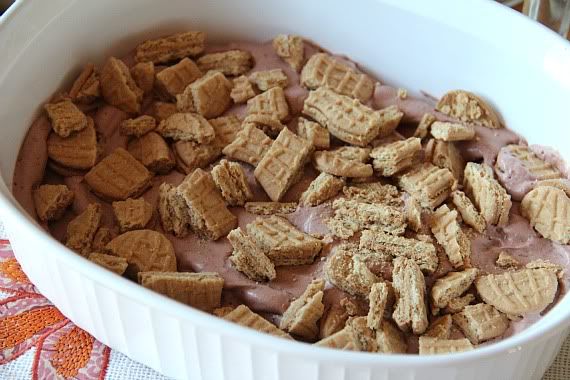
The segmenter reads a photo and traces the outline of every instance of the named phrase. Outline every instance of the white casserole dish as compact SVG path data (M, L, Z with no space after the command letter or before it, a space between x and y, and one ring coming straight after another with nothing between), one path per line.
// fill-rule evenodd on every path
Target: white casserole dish
M539 379L551 363L570 327L570 297L566 297L530 329L498 343L466 353L428 357L358 353L317 348L256 333L162 297L96 266L59 244L26 215L10 193L14 165L21 142L41 105L57 88L69 83L85 61L98 63L109 54L122 54L145 38L188 29L207 31L210 41L219 38L266 40L283 31L308 37L331 51L348 55L380 79L418 93L421 89L437 96L452 88L465 88L489 98L500 111L507 125L533 142L555 147L570 161L567 102L570 97L570 45L551 31L492 1L361 0L357 3L344 0L292 0L270 3L259 0L192 1L112 0L85 1L63 0L21 0L0 19L0 120L3 129L0 144L0 210L16 255L28 277L71 320L109 346L171 377L199 379L462 379Z

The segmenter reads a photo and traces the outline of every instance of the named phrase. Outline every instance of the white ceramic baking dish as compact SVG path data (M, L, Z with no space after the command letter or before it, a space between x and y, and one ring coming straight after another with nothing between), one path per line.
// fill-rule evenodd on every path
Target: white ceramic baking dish
M372 354L331 350L263 335L213 317L146 290L83 259L54 240L23 212L10 193L13 170L19 146L40 105L59 87L67 84L87 60L98 63L109 54L122 54L144 38L187 29L207 30L210 39L222 38L264 40L284 31L303 35L335 52L347 54L381 79L416 92L423 90L437 96L452 88L466 88L487 97L500 110L506 124L534 142L554 146L569 160L568 137L570 86L570 45L553 33L493 1L415 0L302 0L272 1L262 0L220 1L172 0L164 3L150 0L109 0L87 1L59 0L21 0L0 19L0 123L1 217L6 226L17 257L30 279L66 316L107 345L171 377L198 379L472 379L539 379L553 359L567 333L570 320L570 297L566 297L535 326L507 340L467 353L427 357Z

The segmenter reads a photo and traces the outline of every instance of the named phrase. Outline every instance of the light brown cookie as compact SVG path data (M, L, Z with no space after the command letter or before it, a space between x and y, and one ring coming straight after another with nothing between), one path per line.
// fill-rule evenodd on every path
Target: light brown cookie
M158 212L161 219L162 225L165 232L171 233L178 237L184 237L188 234L191 222L190 218L189 209L181 195L178 192L176 187L167 183L162 183L159 188Z
M122 148L118 148L102 160L85 175L84 179L94 193L104 199L115 200L124 200L130 197L135 197L143 193L150 184L153 175L138 161L129 153Z
M91 252L88 257L89 260L119 275L124 274L128 266L128 264L125 258L102 253L95 252Z
M474 228L477 232L481 233L485 230L486 226L486 221L481 215L475 207L469 198L463 192L459 190L452 191L451 198L453 203L457 210L460 212L463 222L469 225Z
M176 258L172 244L163 234L152 230L145 229L126 232L116 237L105 246L105 250L116 256L122 257L126 259L129 265L127 271L131 276L135 275L139 272L155 271L162 272L175 272L177 268Z
M461 312L465 307L469 305L475 300L475 295L468 293L463 296L455 298L449 301L448 305L442 311L447 314L453 314Z
M285 126L275 115L271 115L258 113L254 113L246 116L242 124L244 127L249 124L251 124L265 132L268 136L272 137L276 137L281 131Z
M495 263L498 267L505 269L515 269L521 266L521 263L515 258L509 254L504 251L501 251Z
M228 109L232 101L230 95L232 87L232 83L219 71L208 71L205 75L191 83L182 93L177 95L177 107L179 111L186 112L196 112L207 119L218 117Z
M274 215L264 217L258 217L246 227L248 233L262 250L271 260L276 266L289 265L299 265L312 263L322 247L322 241L313 237L299 230L284 218Z
M418 199L422 207L433 208L438 206L445 201L451 192L455 184L455 179L449 170L439 168L429 163L425 163L415 167L398 178L398 184L402 189Z
M156 132L166 138L170 138L174 140L190 141L194 141L201 144L207 144L213 141L215 136L215 132L212 126L205 118L198 114L188 113L175 113L166 119L160 122L159 126L156 128Z
M212 169L211 173L214 180L224 199L229 206L242 206L249 200L253 198L253 196L243 169L240 164L223 159Z
M419 338L419 354L422 355L445 354L462 352L467 351L471 351L474 347L468 339L442 339L423 336Z
M339 178L327 173L322 172L311 183L307 189L302 194L300 198L300 204L307 206L316 206L334 197L341 191L345 184L345 180L343 178Z
M503 127L500 122L498 116L495 112L484 100L472 93L462 90L454 90L448 92L441 97L436 106L436 110L464 122L468 122L481 125L490 128L497 129Z
M332 149L331 152L347 160L355 161L363 163L370 161L370 157L371 149L367 148L352 146L342 146L337 148Z
M211 240L216 240L226 235L237 226L237 218L228 210L224 201L212 178L212 175L200 169L196 169L193 173L188 175L178 187L178 192L184 199L187 205L190 209L191 224L194 231L206 237Z
M346 159L339 155L334 153L334 151L318 151L313 154L313 164L318 171L334 175L341 177L356 178L369 177L373 175L373 170L372 165Z
M280 322L280 328L294 335L307 339L313 339L317 336L319 329L317 323L322 316L324 311L324 305L322 301L324 293L323 293L325 282L323 279L316 279L309 284L302 295L291 303L283 315Z
M220 306L222 289L224 284L224 279L218 273L210 272L193 273L187 272L144 271L138 273L138 281L144 287L164 295L170 298L201 310L209 312Z
M478 270L475 268L470 268L460 272L451 272L444 276L436 280L431 289L431 298L434 305L439 308L445 308L450 302L450 301L462 295L471 285L477 276Z
M185 90L187 86L203 76L202 72L194 62L188 58L184 58L175 65L167 67L156 74L156 80L155 87L161 94L167 98L174 98Z
M404 112L400 110L397 106L393 105L382 109L381 108L378 112L380 120L379 129L377 136L379 138L387 138L391 136L394 132L398 126L404 115Z
M250 279L254 281L264 282L273 280L276 276L275 267L269 258L263 253L261 249L257 247L253 239L239 227L229 232L227 237L233 248L232 254L229 258L236 270L240 271Z
M245 305L240 305L232 311L224 316L223 319L236 323L242 326L250 328L255 330L287 339L292 339L289 335L259 315L253 312Z
M543 268L535 269L524 269L513 272L507 272L495 275L491 274L482 276L475 281L476 288L482 300L498 309L500 311L510 315L518 316L533 312L540 312L553 302L558 287L558 283L556 275L553 271Z
M378 352L382 353L391 354L403 354L407 352L408 346L404 334L391 322L387 320L383 320L380 329L376 331L376 340L378 347Z
M87 117L88 123L84 129L66 138L63 138L53 132L49 134L47 141L47 150L48 156L53 162L66 168L83 170L88 169L94 166L97 158L97 139L93 119Z
M139 62L133 66L130 70L131 75L133 78L137 86L146 94L150 93L153 89L155 81L155 68L153 62Z
M323 87L319 87L318 89L310 92L304 103L303 113L327 128L332 135L348 143L359 146L365 146L371 142L378 134L380 130L381 120L379 112L374 110L347 96L337 94L329 88Z
M171 152L165 140L158 134L154 132L150 132L140 137L132 140L128 143L128 151L135 159L139 161L152 172L163 174L168 173L175 165L175 161L174 156Z
M212 70L219 71L225 75L232 76L236 76L244 74L252 68L253 63L253 59L251 55L248 51L238 50L231 50L227 51L207 54L197 59L197 63L201 70L205 72Z
M74 193L68 189L67 185L56 185L44 184L33 190L33 198L37 215L41 221L51 221L60 219L63 215L66 209L70 206L74 199Z
M431 230L437 241L443 248L451 264L455 268L463 268L465 264L470 262L471 254L471 245L470 241L463 232L457 220L457 211L449 209L447 205L441 205L430 217L431 221L430 226Z
M412 137L408 139L380 146L373 149L370 154L373 160L373 165L374 169L379 175L387 177L391 176L399 172L412 166L421 150L420 138Z
M120 127L120 131L121 135L123 135L139 137L155 129L157 124L155 118L151 116L147 115L143 115L136 118L131 119L127 119L121 122Z
M437 268L439 262L434 245L428 242L398 236L394 236L386 233L368 230L362 232L360 240L360 249L367 249L376 252L382 252L387 253L395 257L404 257L412 259L426 274L433 273Z
M326 53L318 53L311 56L303 68L300 79L302 85L313 90L322 87L329 88L339 94L350 96L364 102L371 98L374 88L374 81L368 76L343 63L342 61Z
M173 144L173 152L175 157L177 168L185 174L189 174L200 168L205 168L216 160L221 154L221 149L218 145L213 143L207 144L201 144L191 141L178 141Z
M297 208L297 203L293 202L246 202L244 207L247 212L258 215L290 214L294 212Z
M382 329L384 314L389 299L391 289L387 283L383 282L378 282L373 284L369 296L369 311L367 315L367 324L368 328L372 329L377 331Z
M530 223L541 236L561 244L568 244L570 241L570 197L562 190L558 188L549 186L539 186L527 193L524 197L521 203L521 211L523 216L528 219Z
M136 84L127 67L122 61L114 57L108 58L101 71L100 80L101 93L106 102L128 113L140 113L140 104L142 100L143 92Z
M426 289L425 280L419 266L413 260L403 257L398 257L394 260L393 279L393 285L397 300L393 315L393 319L401 330L406 332L411 330L414 334L421 334L427 329L428 325L426 302Z
M96 203L92 203L81 213L74 218L67 226L66 246L80 254L86 257L90 252L94 236L100 224L102 213L100 204Z
M330 135L327 129L323 127L319 124L315 122L306 119L301 116L298 121L297 128L297 134L301 137L312 143L313 146L317 149L328 149L330 146Z
M352 184L343 188L343 193L346 198L367 203L380 203L388 206L399 207L403 206L403 201L401 198L401 194L395 186L388 184L383 184L379 182L373 182L367 183Z
M246 76L242 75L232 80L233 87L229 95L236 104L246 103L250 99L257 95L252 84Z
M233 142L236 138L238 133L241 129L241 121L234 115L230 115L228 116L223 116L213 119L208 120L209 124L214 128L215 136L213 144L221 148L222 149L226 146Z
M135 52L135 62L144 62L163 63L183 58L189 56L196 56L204 51L206 35L202 32L198 31L190 31L179 33L157 39L145 41L137 46Z
M82 104L87 104L91 103L100 96L100 85L99 76L93 64L91 63L87 63L82 71L73 84L69 92L70 99L74 102Z
M349 244L343 244L336 247L333 252L327 257L324 269L326 279L332 284L341 290L349 294L363 298L368 298L372 287L375 283L383 281L370 271L363 260L361 256L357 254L358 246Z
M453 315L453 321L462 331L472 344L478 344L483 342L503 335L509 325L509 321L507 317L492 306L484 303L466 306L462 312Z
M460 152L454 144L455 143L436 140L431 140L427 142L432 145L432 149L427 161L431 161L435 165L439 167L448 169L460 184L463 180L464 171L466 163Z
M289 188L297 181L312 151L312 147L310 143L294 134L289 129L284 128L258 164L254 172L255 177L266 192L272 201L278 202Z
M295 71L299 72L302 67L304 59L304 43L302 37L294 35L279 34L274 38L272 43L276 54L291 66Z
M74 132L80 131L86 127L88 123L87 116L73 103L69 100L65 100L55 103L48 103L43 106L47 114L52 126L53 131L58 135L63 138L69 137Z
M431 124L430 129L430 133L435 139L449 142L456 141L461 141L470 140L474 139L476 134L474 129L472 125L450 122L446 122L436 121Z
M288 86L289 82L287 75L284 73L282 69L270 69L272 70L257 71L249 75L249 80L261 91L266 91L273 87L280 87L285 88Z
M152 217L153 209L152 205L147 202L142 198L134 199L130 198L124 201L117 201L112 203L112 206L115 218L119 225L121 232L139 229L143 229L148 223Z
M168 102L156 101L152 103L149 112L149 114L153 117L159 122L166 119L173 114L178 112L176 104Z
M443 315L435 320L431 323L426 331L423 335L423 337L428 337L440 339L449 339L452 325L452 315Z
M508 223L510 209L512 204L510 196L494 177L492 168L485 164L479 164L470 162L465 166L464 179L464 186L466 194L471 198L485 220L489 224L500 225L504 225Z
M434 115L430 113L425 113L422 117L415 131L414 132L414 137L419 137L417 138L423 139L427 137L428 135L430 126L436 121L436 119Z
M274 87L256 96L247 101L247 115L256 114L264 115L283 121L289 116L289 107L282 88L280 87Z

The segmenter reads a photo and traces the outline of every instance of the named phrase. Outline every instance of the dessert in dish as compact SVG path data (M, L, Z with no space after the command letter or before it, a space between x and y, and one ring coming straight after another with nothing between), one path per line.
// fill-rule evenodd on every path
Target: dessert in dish
M562 160L547 148L527 145L523 138L503 126L497 112L481 98L467 91L453 90L436 99L412 96L407 91L382 84L347 58L334 55L297 36L281 35L266 43L209 44L202 32L187 32L143 42L124 58L109 57L99 69L88 63L71 87L50 100L23 142L15 170L13 190L19 201L54 237L79 254L150 289L230 321L288 339L297 339L320 346L386 353L439 353L463 351L509 336L536 321L566 292L570 231L570 206L568 174Z

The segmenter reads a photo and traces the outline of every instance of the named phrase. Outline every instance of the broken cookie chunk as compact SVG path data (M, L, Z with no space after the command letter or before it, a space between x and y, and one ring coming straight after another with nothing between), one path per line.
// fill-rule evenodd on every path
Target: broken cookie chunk
M51 221L60 219L63 215L66 209L70 206L74 199L74 193L65 185L54 185L47 184L39 186L37 189L33 189L33 196L35 208L39 219L43 221Z
M241 165L237 163L225 160L221 160L212 170L212 176L217 186L226 202L229 206L243 206L246 201L250 200L253 196L248 183L243 169Z
M314 339L319 331L317 323L324 311L324 305L322 301L324 293L323 293L325 282L322 278L312 281L307 287L302 295L291 303L283 315L280 324L280 328L290 333L306 339Z
M68 100L64 100L57 103L47 103L44 107L49 118L53 129L55 133L64 138L69 136L73 133L84 129L87 125L87 116L74 104Z
M142 198L136 199L129 198L128 200L113 202L112 206L115 217L119 225L121 232L124 232L137 229L143 229L149 222L152 216L153 210L152 206Z
M276 277L275 266L271 261L256 245L253 239L249 236L239 227L229 232L227 237L233 249L230 259L236 269L244 274L250 279L254 281L271 281Z

